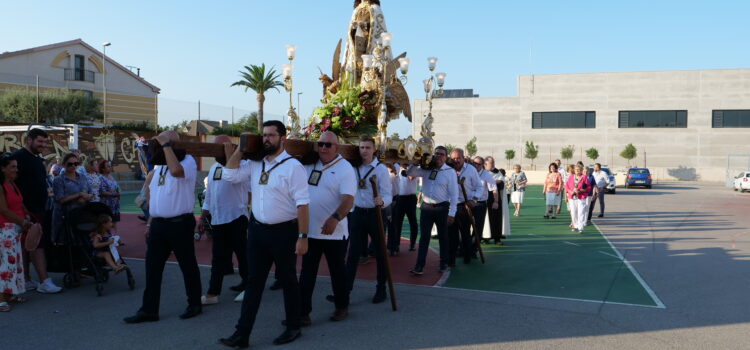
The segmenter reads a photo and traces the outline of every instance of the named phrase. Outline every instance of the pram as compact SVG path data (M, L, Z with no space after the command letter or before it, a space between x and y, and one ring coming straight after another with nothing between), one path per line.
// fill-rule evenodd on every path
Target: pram
M74 288L80 285L82 275L93 277L96 285L97 296L103 295L104 284L109 280L109 274L112 270L102 258L93 255L93 246L88 235L95 230L98 216L102 214L112 215L111 211L108 206L102 203L89 203L79 208L73 209L66 215L64 224L68 251L68 267L63 279L64 288ZM131 271L128 267L125 271L127 278L127 282L130 290L135 289L135 281ZM122 263L127 265L123 258Z

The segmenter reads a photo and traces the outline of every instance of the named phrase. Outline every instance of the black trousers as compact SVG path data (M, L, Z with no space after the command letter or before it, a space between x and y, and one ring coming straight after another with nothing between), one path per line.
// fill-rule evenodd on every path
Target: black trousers
M251 227L247 244L248 268L249 272L240 316L236 328L242 335L249 335L252 330L272 263L276 265L276 275L283 287L285 313L286 315L287 329L294 330L300 328L300 309L301 297L296 272L296 258L295 249L298 236L298 227L296 219L275 225L264 225L251 218Z
M447 220L449 208L446 202L445 205L435 206L425 203L421 206L420 215L420 235L417 261L415 267L418 268L425 268L427 252L429 248L433 224L437 227L439 243L440 261L441 266L447 264L449 256L448 252L449 246Z
M410 229L410 246L414 247L416 243L419 231L416 214L417 196L416 194L412 195L408 195L398 196L397 199L396 213L394 215L394 225L396 236L400 239L402 231L404 216L408 218Z
M494 202L494 194L490 191L487 203L487 211L489 218L489 222L490 228L491 238L497 242L501 239L502 231L502 198L500 198L498 209L492 209L492 205Z
M472 210L473 214L475 223L475 228L477 232L474 232L474 235L480 239L481 239L484 227L486 217L487 213L488 201L479 201L476 206Z
M386 241L387 239L387 248L389 252L398 252L400 247L400 233L397 233L395 222L395 216L398 210L398 196L394 196L392 202L387 209L388 210L384 210L384 220L386 224L387 234Z
M377 265L377 288L384 288L387 277L385 269L385 258L384 249L380 248L381 243L378 230L377 219L374 208L367 209L355 207L354 211L349 214L349 229L350 233L349 244L349 250L346 263L347 281L347 289L351 292L355 280L360 256L366 254L367 244L367 237L370 237L376 257Z
M325 255L331 280L336 309L344 309L348 307L349 303L349 291L347 288L347 280L345 260L345 256L347 248L348 240L344 239L340 240L311 239L308 239L308 252L303 257L300 277L301 309L301 315L309 315L312 310L312 298L321 257Z
M147 241L146 266L146 286L144 291L142 305L140 310L148 314L155 315L159 312L161 288L164 267L167 260L173 251L183 275L188 306L201 306L201 285L200 274L195 254L194 239L195 218L192 213L168 219L152 218L151 224Z
M457 255L460 253L458 251L459 239L461 243L461 254L464 258L464 262L470 262L473 252L471 241L471 227L468 215L470 215L463 204L459 204L457 208L455 219L453 225L449 226L448 230L449 244L448 264L455 264Z
M232 254L236 254L238 263L239 273L242 279L242 284L245 285L248 272L246 255L248 219L243 215L229 223L213 226L212 245L212 262L211 275L209 283L209 288L207 293L211 295L220 295L225 272L229 270L233 269Z

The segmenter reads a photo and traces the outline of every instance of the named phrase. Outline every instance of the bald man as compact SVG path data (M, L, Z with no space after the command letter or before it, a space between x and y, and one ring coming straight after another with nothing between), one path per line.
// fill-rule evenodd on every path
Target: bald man
M249 182L231 183L222 179L223 170L226 165L226 157L216 157L216 162L210 169L207 176L206 192L202 210L202 216L198 222L199 233L203 231L204 221L208 221L211 225L213 238L211 275L207 294L201 297L202 305L209 305L218 303L218 298L221 293L223 278L226 270L233 268L232 253L236 255L242 280L240 284L229 288L234 291L240 292L244 290L248 271L247 267L246 250L248 219L248 198ZM220 135L215 138L214 143L223 144L231 142L230 138L224 135Z

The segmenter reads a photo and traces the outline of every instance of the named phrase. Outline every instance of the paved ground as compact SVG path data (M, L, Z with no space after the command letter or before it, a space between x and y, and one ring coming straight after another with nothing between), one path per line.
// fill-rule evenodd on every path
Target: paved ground
M327 322L331 306L322 299L329 289L326 277L321 277L315 298L312 327L303 330L303 337L285 349L411 349L423 348L532 349L747 349L750 342L750 300L747 296L750 289L750 194L736 194L725 187L692 183L659 184L652 189L619 189L617 195L608 197L608 216L596 222L602 231L628 260L664 303L666 309L531 297L423 286L399 286L399 312L391 312L387 304L371 305L369 301L373 288L372 282L358 282L353 293L350 319L342 323ZM237 304L226 302L205 309L205 315L184 322L176 317L184 307L183 287L177 265L169 265L166 272L160 323L130 326L122 324L120 318L133 313L140 303L142 282L135 291L128 291L123 277L119 276L107 285L104 297L97 298L90 284L55 296L27 293L29 302L0 317L3 349L133 349L219 349L215 339L230 334L239 312ZM282 293L267 291L251 342L254 349L274 348L270 341L281 332ZM133 262L137 280L143 281L142 263ZM226 284L236 282L233 275Z

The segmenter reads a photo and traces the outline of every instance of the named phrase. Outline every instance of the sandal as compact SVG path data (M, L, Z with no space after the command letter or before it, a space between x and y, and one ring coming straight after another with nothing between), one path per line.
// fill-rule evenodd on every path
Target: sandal
M11 311L11 309L10 305L6 302L0 302L0 312L7 312Z

